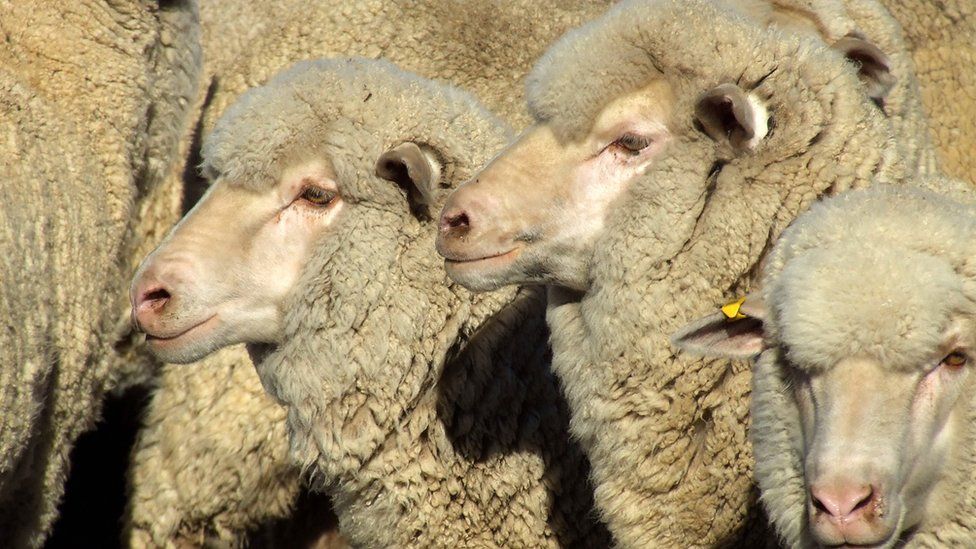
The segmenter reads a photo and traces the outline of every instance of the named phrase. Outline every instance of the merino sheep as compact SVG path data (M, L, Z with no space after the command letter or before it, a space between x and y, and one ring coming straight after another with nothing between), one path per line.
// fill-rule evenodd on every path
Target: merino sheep
M544 282L551 285L548 319L552 334L554 366L571 405L571 432L581 442L592 464L597 506L621 547L706 546L736 538L750 508L752 455L746 440L750 370L741 362L687 360L674 357L667 340L676 323L749 286L774 238L816 198L869 184L875 176L899 182L916 171L904 163L888 122L867 96L845 60L819 42L760 28L710 2L625 2L600 19L567 35L542 58L530 77L529 105L538 123L452 196L444 207L438 245L453 279L481 291L512 283Z
M7 2L0 5L0 33L6 38L0 52L0 124L6 137L2 142L4 200L0 210L0 240L4 252L0 262L0 320L0 393L0 537L8 547L41 546L51 527L63 490L70 450L78 436L95 425L105 393L122 380L114 368L113 334L125 299L118 291L128 274L121 267L144 221L139 213L171 168L196 84L199 58L195 2L171 1L160 7L146 3L117 5L93 0L78 2Z
M278 0L274 2L204 2L200 9L204 52L204 88L211 91L196 107L203 112L196 131L203 134L232 101L249 88L265 83L277 70L302 59L337 54L383 57L427 77L447 81L473 92L504 118L523 126L528 120L523 108L523 80L535 59L566 30L599 15L611 4L611 0L523 0L495 3L444 0L410 3L387 0L363 3ZM298 497L297 469L287 483L284 475L274 498L247 499L248 487L233 482L254 483L256 490L273 479L245 468L258 454L234 452L230 442L251 436L203 416L169 415L164 411L182 408L218 412L209 402L252 402L255 406L248 429L275 436L259 448L267 464L288 444L281 429L271 422L279 414L268 401L262 409L251 395L263 392L255 372L236 367L247 359L230 357L225 350L222 363L204 365L191 377L194 383L221 388L221 394L186 390L187 379L177 382L179 367L163 376L149 406L150 421L144 427L134 449L130 479L129 538L151 540L150 544L163 544L172 537L212 532L224 541L241 540L245 531L255 527L254 517L287 517L289 507L278 503ZM163 453L163 448L182 447L184 431L196 433L195 440L226 440L219 444L179 453ZM220 511L199 503L208 497L225 503ZM230 386L219 381L233 376L241 382ZM186 182L191 191L197 183L191 176ZM207 486L216 489L209 497L203 493ZM147 239L155 247L160 238Z
M976 144L976 123L972 122L976 106L976 100L969 90L976 86L976 51L971 37L976 34L976 6L967 0L951 0L947 2L919 2L914 0L725 0L743 12L762 22L802 33L805 29L845 52L860 66L869 94L883 102L883 108L894 126L895 134L910 162L918 166L922 176L944 172L976 184L976 163L969 152ZM941 183L961 186L958 181L945 180Z
M976 499L976 407L970 370L976 337L976 276L972 249L976 236L976 208L917 188L880 187L847 193L814 206L783 233L770 255L760 283L763 290L746 299L744 317L731 320L720 313L694 323L675 337L675 345L702 354L740 358L760 356L753 379L751 436L757 460L756 471L764 503L783 542L790 547L832 546L842 544L918 547L970 547L976 545L976 521L971 510Z
M463 92L403 72L384 62L355 59L303 62L246 94L225 113L204 145L204 172L216 181L204 199L144 263L132 284L133 313L153 350L164 360L186 362L235 342L278 343L256 366L268 391L287 407L293 455L334 498L342 532L354 545L430 547L599 545L608 543L605 528L594 519L586 459L566 434L567 412L548 364L543 296L537 291L475 295L446 282L432 247L437 225L430 218L452 182L464 179L511 137L502 123Z

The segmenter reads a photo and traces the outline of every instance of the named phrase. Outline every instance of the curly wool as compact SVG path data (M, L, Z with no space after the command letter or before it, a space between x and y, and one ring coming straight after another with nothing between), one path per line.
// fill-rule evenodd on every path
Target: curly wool
M806 532L806 493L802 449L793 435L801 429L795 404L790 397L781 361L786 359L815 368L828 368L841 358L863 354L877 357L889 368L908 371L929 360L931 351L940 344L950 312L976 313L976 268L972 247L976 234L976 208L918 189L880 186L867 190L848 193L814 206L785 231L770 256L761 281L769 315L763 325L772 347L763 353L756 366L753 399L753 439L757 461L756 473L764 502L784 543L791 547L811 547L815 544ZM976 521L970 511L976 502L976 460L971 449L976 448L976 405L970 397L963 414L961 442L944 467L947 476L940 481L940 497L930 499L928 518L906 538L906 547L965 547L976 542ZM872 280L872 286L851 285L850 280Z
M580 296L553 289L549 313L555 369L563 384L573 414L570 427L591 460L598 508L621 547L708 546L737 539L753 501L751 483L752 455L746 439L750 369L746 363L674 357L667 337L679 324L747 289L774 238L816 198L869 184L877 176L900 182L909 172L891 135L891 126L866 97L848 63L821 43L762 29L708 2L626 2L599 20L567 35L542 58L530 78L529 104L534 116L568 139L586 130L597 112L612 99L663 76L679 98L670 127L674 143L648 172L633 182L630 196L612 210L594 257L591 290ZM773 130L752 153L737 154L724 144L713 142L693 126L695 100L704 92L724 82L735 82L764 101L773 121Z
M881 108L892 125L893 132L905 163L909 166L915 166L921 176L938 174L940 170L937 152L931 138L912 55L899 24L878 0L726 0L731 4L759 22L776 27L779 22L772 13L799 14L813 27L810 32L830 46L846 36L861 36L875 45L886 54L890 63L890 73L895 79L894 85L885 96ZM789 32L798 31L795 26L784 29L780 24L778 27Z
M298 469L289 459L284 409L265 393L242 346L226 349L196 364L165 367L157 380L158 384L184 396L180 399L154 398L146 411L135 447L139 450L130 466L129 475L137 480L129 499L127 542L130 547L179 547L182 543L239 546L274 520L294 515L296 497L301 491ZM156 515L147 515L147 510L158 511ZM319 514L327 516L327 508Z
M887 55L891 64L891 73L896 79L894 86L885 97L882 109L892 125L894 136L906 164L910 167L914 166L919 176L933 176L942 172L943 167L939 159L940 154L951 151L943 141L938 150L933 140L919 82L918 71L912 57L912 51L899 24L878 0L844 0L847 16L855 23L855 32L861 33ZM954 184L945 181L938 184Z
M449 0L409 3L385 0L351 3L338 1L322 2L310 6L306 3L291 0L278 3L273 21L264 22L259 32L248 31L249 43L231 49L231 60L218 48L222 41L213 48L214 68L218 81L216 92L204 115L208 129L226 107L247 89L264 83L279 70L302 59L336 55L359 55L372 58L383 58L422 76L445 81L469 91L490 109L518 126L530 122L524 111L522 81L537 57L564 32L601 14L613 3L609 0L523 0L501 3L460 2ZM222 23L222 27L241 28L238 24Z
M929 120L929 126L946 174L976 184L976 155L971 154L976 145L976 94L972 93L976 86L976 47L972 38L976 33L976 4L968 0L943 0L936 2L913 0L880 0L900 23L913 58L921 88L922 98Z
M605 545L606 531L593 518L585 457L569 440L565 428L568 415L548 366L543 300L539 291L475 296L448 282L433 245L437 223L410 214L403 188L374 176L374 164L384 151L406 141L424 144L439 157L443 179L436 194L439 205L453 184L464 180L512 137L503 124L465 93L400 71L388 63L356 59L303 62L244 95L218 123L204 147L204 172L245 188L271 185L287 163L323 157L336 175L345 208L333 227L320 239L287 306L283 344L257 366L268 392L287 406L292 451L314 479L334 497L342 533L356 546L443 547Z
M0 438L0 536L10 547L41 546L54 520L67 473L69 452L78 436L95 425L105 393L120 381L113 358L113 332L124 306L127 277L121 266L135 238L139 210L171 167L196 83L199 58L195 2L169 2L163 8L141 4L110 6L97 2L6 2L0 9L0 33L7 38L0 54L0 123L4 128L3 157L18 161L1 163L6 197L0 212L0 239L6 250L0 262L0 315L4 326L0 333L0 406L4 410Z

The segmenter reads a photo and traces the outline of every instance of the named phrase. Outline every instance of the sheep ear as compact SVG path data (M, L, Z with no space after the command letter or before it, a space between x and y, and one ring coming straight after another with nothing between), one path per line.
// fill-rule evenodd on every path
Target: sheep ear
M754 150L768 132L769 117L765 105L755 96L747 93L736 84L726 83L709 90L699 99L695 109L695 115L705 133L717 142L728 143L736 151Z
M742 359L754 358L760 354L764 348L764 320L766 316L766 309L758 294L750 294L744 301L726 305L721 311L696 320L674 334L671 339L672 345L682 351L697 355Z
M375 167L375 173L379 177L397 184L406 190L411 212L419 218L430 219L430 209L435 200L435 192L440 182L441 168L435 154L424 146L411 142L405 142L385 152L379 158Z
M834 43L832 47L858 66L858 75L870 98L881 107L885 98L894 86L897 79L891 72L891 62L889 58L883 51L870 41L854 36L847 36Z

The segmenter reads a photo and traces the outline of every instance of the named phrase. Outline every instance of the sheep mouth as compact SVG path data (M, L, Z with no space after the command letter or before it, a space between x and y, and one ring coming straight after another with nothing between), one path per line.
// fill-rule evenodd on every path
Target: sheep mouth
M880 540L860 543L851 542L846 540L840 543L824 543L814 535L821 547L828 549L886 549L893 546L898 541L897 530L897 529Z
M468 266L478 264L494 263L496 262L501 263L510 259L514 260L522 248L516 247L504 252L471 258L462 258L454 255L450 256L445 256L445 264L452 267Z
M217 314L215 313L206 319L179 332L172 335L156 335L146 332L146 342L154 346L166 345L170 345L174 342L180 339L184 339L191 334L200 332L202 328L216 320Z

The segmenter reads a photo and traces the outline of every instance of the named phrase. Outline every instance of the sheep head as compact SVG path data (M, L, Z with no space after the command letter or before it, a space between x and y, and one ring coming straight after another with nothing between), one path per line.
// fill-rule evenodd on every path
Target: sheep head
M497 147L505 142L506 129L465 94L401 72L386 63L361 60L303 62L246 94L225 113L204 145L204 173L214 182L204 197L142 264L134 277L130 294L134 322L147 334L147 345L158 357L171 362L192 362L221 347L237 343L277 343L282 339L287 298L298 289L301 273L316 250L327 248L330 240L340 241L335 261L342 261L345 247L371 257L377 269L392 268L402 238L432 224L430 209L439 207L456 166L466 163L465 148L472 138ZM431 119L428 129L423 122L427 110L446 118L454 117L459 127L449 132Z
M910 532L938 522L960 505L949 496L959 457L971 452L971 405L976 376L970 372L976 359L976 297L972 263L964 251L976 228L974 212L939 196L919 191L878 188L849 194L816 206L786 231L773 253L763 279L764 293L747 298L741 319L719 312L691 324L672 338L676 346L697 354L732 357L759 356L755 371L752 408L756 471L765 504L781 535L789 545L891 547ZM925 236L916 236L918 223L926 226Z
M820 42L767 31L719 5L663 1L621 4L601 19L568 34L540 60L529 79L529 106L537 123L451 196L442 213L437 246L453 279L478 292L509 284L542 283L589 291L595 277L591 269L599 242L627 200L635 200L634 189L641 186L640 199L668 230L668 235L655 235L678 246L689 239L704 202L714 190L733 192L724 179L762 178L762 167L837 146L820 141L836 123L834 110L844 110L845 123L863 119L880 141L886 140L883 116L869 103L843 59ZM840 107L832 98L842 80L861 105ZM841 189L850 178L849 173L834 175L840 181L823 181L823 188ZM692 37L696 25L722 28ZM891 161L873 158L874 170ZM827 79L826 67L839 78Z

